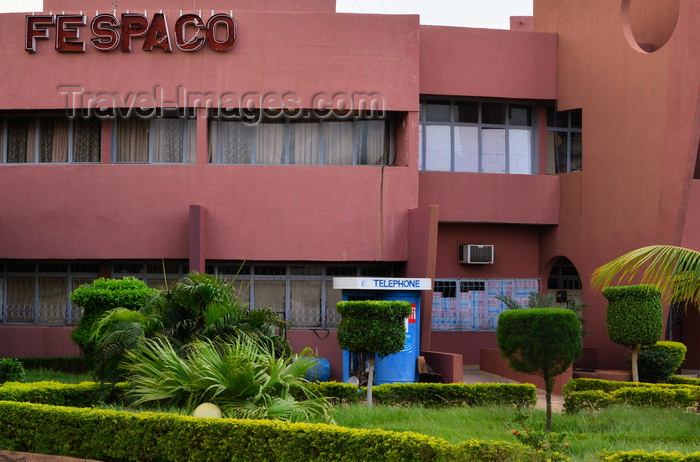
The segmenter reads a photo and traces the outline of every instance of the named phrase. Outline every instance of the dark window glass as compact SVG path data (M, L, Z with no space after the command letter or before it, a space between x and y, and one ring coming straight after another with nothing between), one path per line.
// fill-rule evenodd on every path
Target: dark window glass
M457 110L457 122L464 123L478 123L478 102L456 102Z
M505 112L506 105L502 103L482 103L482 123L487 124L498 124L502 125L505 124L505 120L506 110Z
M447 122L451 122L451 103L448 101L427 101L425 105L426 107L426 121Z

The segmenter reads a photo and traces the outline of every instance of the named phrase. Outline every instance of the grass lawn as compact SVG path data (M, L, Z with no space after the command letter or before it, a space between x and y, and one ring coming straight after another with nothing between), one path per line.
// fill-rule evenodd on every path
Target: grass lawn
M27 369L25 372L25 379L22 381L26 383L45 381L54 381L69 384L75 384L87 381L94 381L94 378L88 374L75 374L47 369Z
M622 406L574 414L558 413L553 414L553 431L566 434L564 441L569 444L566 454L574 461L597 461L595 454L605 450L616 451L644 450L649 451L678 451L684 453L700 451L700 417L697 413L676 410ZM395 431L411 431L443 438L454 444L471 439L519 442L511 433L512 429L523 430L522 426L514 423L516 411L509 407L484 407L433 409L375 406L371 411L362 405L337 407L333 415L338 425L355 428L378 428ZM541 410L524 410L530 417L526 423L532 430L543 430L545 426L545 412Z

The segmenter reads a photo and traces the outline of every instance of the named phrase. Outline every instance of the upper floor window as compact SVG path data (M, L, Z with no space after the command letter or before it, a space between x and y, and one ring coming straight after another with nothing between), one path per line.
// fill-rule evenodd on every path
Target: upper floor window
M294 117L285 117L278 114L273 114L261 118L255 124L238 120L212 120L210 126L210 163L231 164L304 165L391 165L390 148L389 121L382 119L341 118L333 117L324 118L312 117L308 114Z
M115 124L116 125L113 144L114 158L116 163L194 163L196 154L196 120L177 117L165 117L159 116L150 118L133 117L116 119Z
M426 99L421 102L420 160L421 170L436 171L532 174L534 170L533 151L533 109L531 104L511 102Z
M83 163L100 161L101 126L99 119L68 118L63 116L18 116L0 118L1 159L3 163Z
M582 167L582 113L581 109L557 112L555 106L547 106L547 174L554 174L581 171Z

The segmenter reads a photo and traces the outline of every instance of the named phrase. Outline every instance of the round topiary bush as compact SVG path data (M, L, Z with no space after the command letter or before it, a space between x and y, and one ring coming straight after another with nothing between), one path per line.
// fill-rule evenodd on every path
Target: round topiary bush
M672 355L674 362L674 372L678 370L684 362L687 351L687 347L683 343L679 342L669 341L659 341L652 345L648 346L642 346L640 350L646 350L650 349L657 350L662 350L666 351Z
M639 379L641 382L660 383L667 383L677 368L676 367L676 359L672 353L668 350L663 348L656 348L653 345L652 347L641 349L638 354L638 363Z

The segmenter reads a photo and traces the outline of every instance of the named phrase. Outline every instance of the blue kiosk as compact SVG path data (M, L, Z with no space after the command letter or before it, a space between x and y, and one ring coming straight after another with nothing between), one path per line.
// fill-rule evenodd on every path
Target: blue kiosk
M411 302L413 309L412 315L406 320L406 339L404 349L400 352L386 357L376 363L375 370L375 384L394 383L409 383L418 381L417 359L420 354L420 303L421 291L433 289L431 278L375 278L353 277L339 277L333 279L333 289L342 289L342 301L363 300L397 300ZM356 377L360 383L365 370L365 360L347 351L343 351L343 381L348 382L351 377Z

